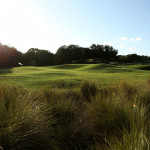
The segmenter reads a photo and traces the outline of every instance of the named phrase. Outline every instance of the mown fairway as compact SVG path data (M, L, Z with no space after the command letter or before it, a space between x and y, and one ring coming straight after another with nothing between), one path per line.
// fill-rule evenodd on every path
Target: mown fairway
M0 71L0 80L1 84L7 84L20 85L20 84L24 87L33 89L37 88L46 87L66 87L79 86L81 82L81 81L85 80L94 81L98 84L106 85L115 83L121 80L124 80L135 83L138 82L143 82L150 78L150 66L146 65L120 65L98 64L71 64L69 65L63 65L44 67L27 67L5 68L1 68Z

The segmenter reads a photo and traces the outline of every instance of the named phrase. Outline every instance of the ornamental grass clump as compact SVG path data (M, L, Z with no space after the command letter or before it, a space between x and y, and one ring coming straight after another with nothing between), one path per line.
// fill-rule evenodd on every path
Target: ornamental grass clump
M81 91L81 95L85 100L90 101L91 98L96 96L98 92L98 88L96 84L93 82L83 81L85 82L82 82L80 90Z
M25 91L19 87L20 88L14 87L0 87L0 146L5 150L5 149L10 150L29 150L48 149L53 146L51 145L53 144L49 137L48 133L50 129L48 126L52 125L53 121L52 114L49 113L49 117L47 117L47 108L46 108L44 103L37 101L32 101L30 95L33 95L29 92Z

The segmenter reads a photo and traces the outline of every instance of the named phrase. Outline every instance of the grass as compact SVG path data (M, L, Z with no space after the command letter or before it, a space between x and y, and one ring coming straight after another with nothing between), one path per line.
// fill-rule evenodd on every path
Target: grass
M142 82L146 81L150 76L149 73L149 65L121 65L99 64L71 64L69 65L62 65L46 67L24 67L10 68L6 68L0 69L0 80L1 84L9 84L7 85L14 84L12 85L21 84L23 87L31 89L38 89L44 87L58 87L56 88L66 87L70 88L75 86L79 88L81 81L85 80L94 81L98 84L105 85L109 84L113 84L122 80L126 80L133 83Z
M150 150L150 143L150 88L149 69L148 65L117 65L95 64L89 65L68 65L45 67L22 67L5 69L0 69L0 143L0 149L15 150L89 150Z
M42 102L40 102L40 98L37 97L37 92L36 95L33 92L31 97L31 93L24 90L20 87L2 87L4 86L0 87L0 100L1 98L0 105L0 144L3 149L17 150L24 149L30 150L31 149L36 150L41 149L45 149L50 146L51 141L47 141L48 136L47 131L48 133L51 129L47 127L54 123L52 116L48 111L45 104ZM48 120L47 117L47 113L48 115Z
M88 81L83 81L79 90L78 88L66 89L47 88L40 90L26 90L22 87L10 86L0 86L0 147L9 150L38 150L42 149L47 150L121 150L119 149L128 150L148 150L150 141L150 129L149 125L150 121L150 112L149 108L150 100L150 85L148 81L140 86L141 84L135 86L127 82L121 82L117 84L108 86L104 88ZM86 95L87 91L89 95L88 99Z

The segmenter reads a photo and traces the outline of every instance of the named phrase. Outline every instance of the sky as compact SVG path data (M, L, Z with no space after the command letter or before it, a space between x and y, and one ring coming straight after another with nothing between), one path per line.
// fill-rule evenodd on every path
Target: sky
M131 54L135 53L141 55L146 55L150 56L150 0L0 0L0 43L8 45L16 48L22 52L26 52L31 48L36 48L48 50L54 54L60 46L65 45L73 44L78 45L84 47L89 47L93 44L100 44L113 46L114 48L118 50L118 54L124 55Z

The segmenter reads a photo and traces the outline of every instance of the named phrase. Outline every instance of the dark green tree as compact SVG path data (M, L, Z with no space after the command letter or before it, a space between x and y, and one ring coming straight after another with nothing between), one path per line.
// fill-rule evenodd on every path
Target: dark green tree
M18 66L19 62L22 62L22 53L16 49L16 48L5 45L0 44L0 67L13 67Z
M24 55L23 63L26 65L30 65L43 66L53 65L54 63L54 54L51 53L47 50L42 50L35 48L30 48Z
M56 53L56 57L58 64L65 64L75 62L79 62L82 58L83 53L82 52L81 48L77 45L72 45L74 44L67 46L66 45L62 46L59 48L58 49Z

